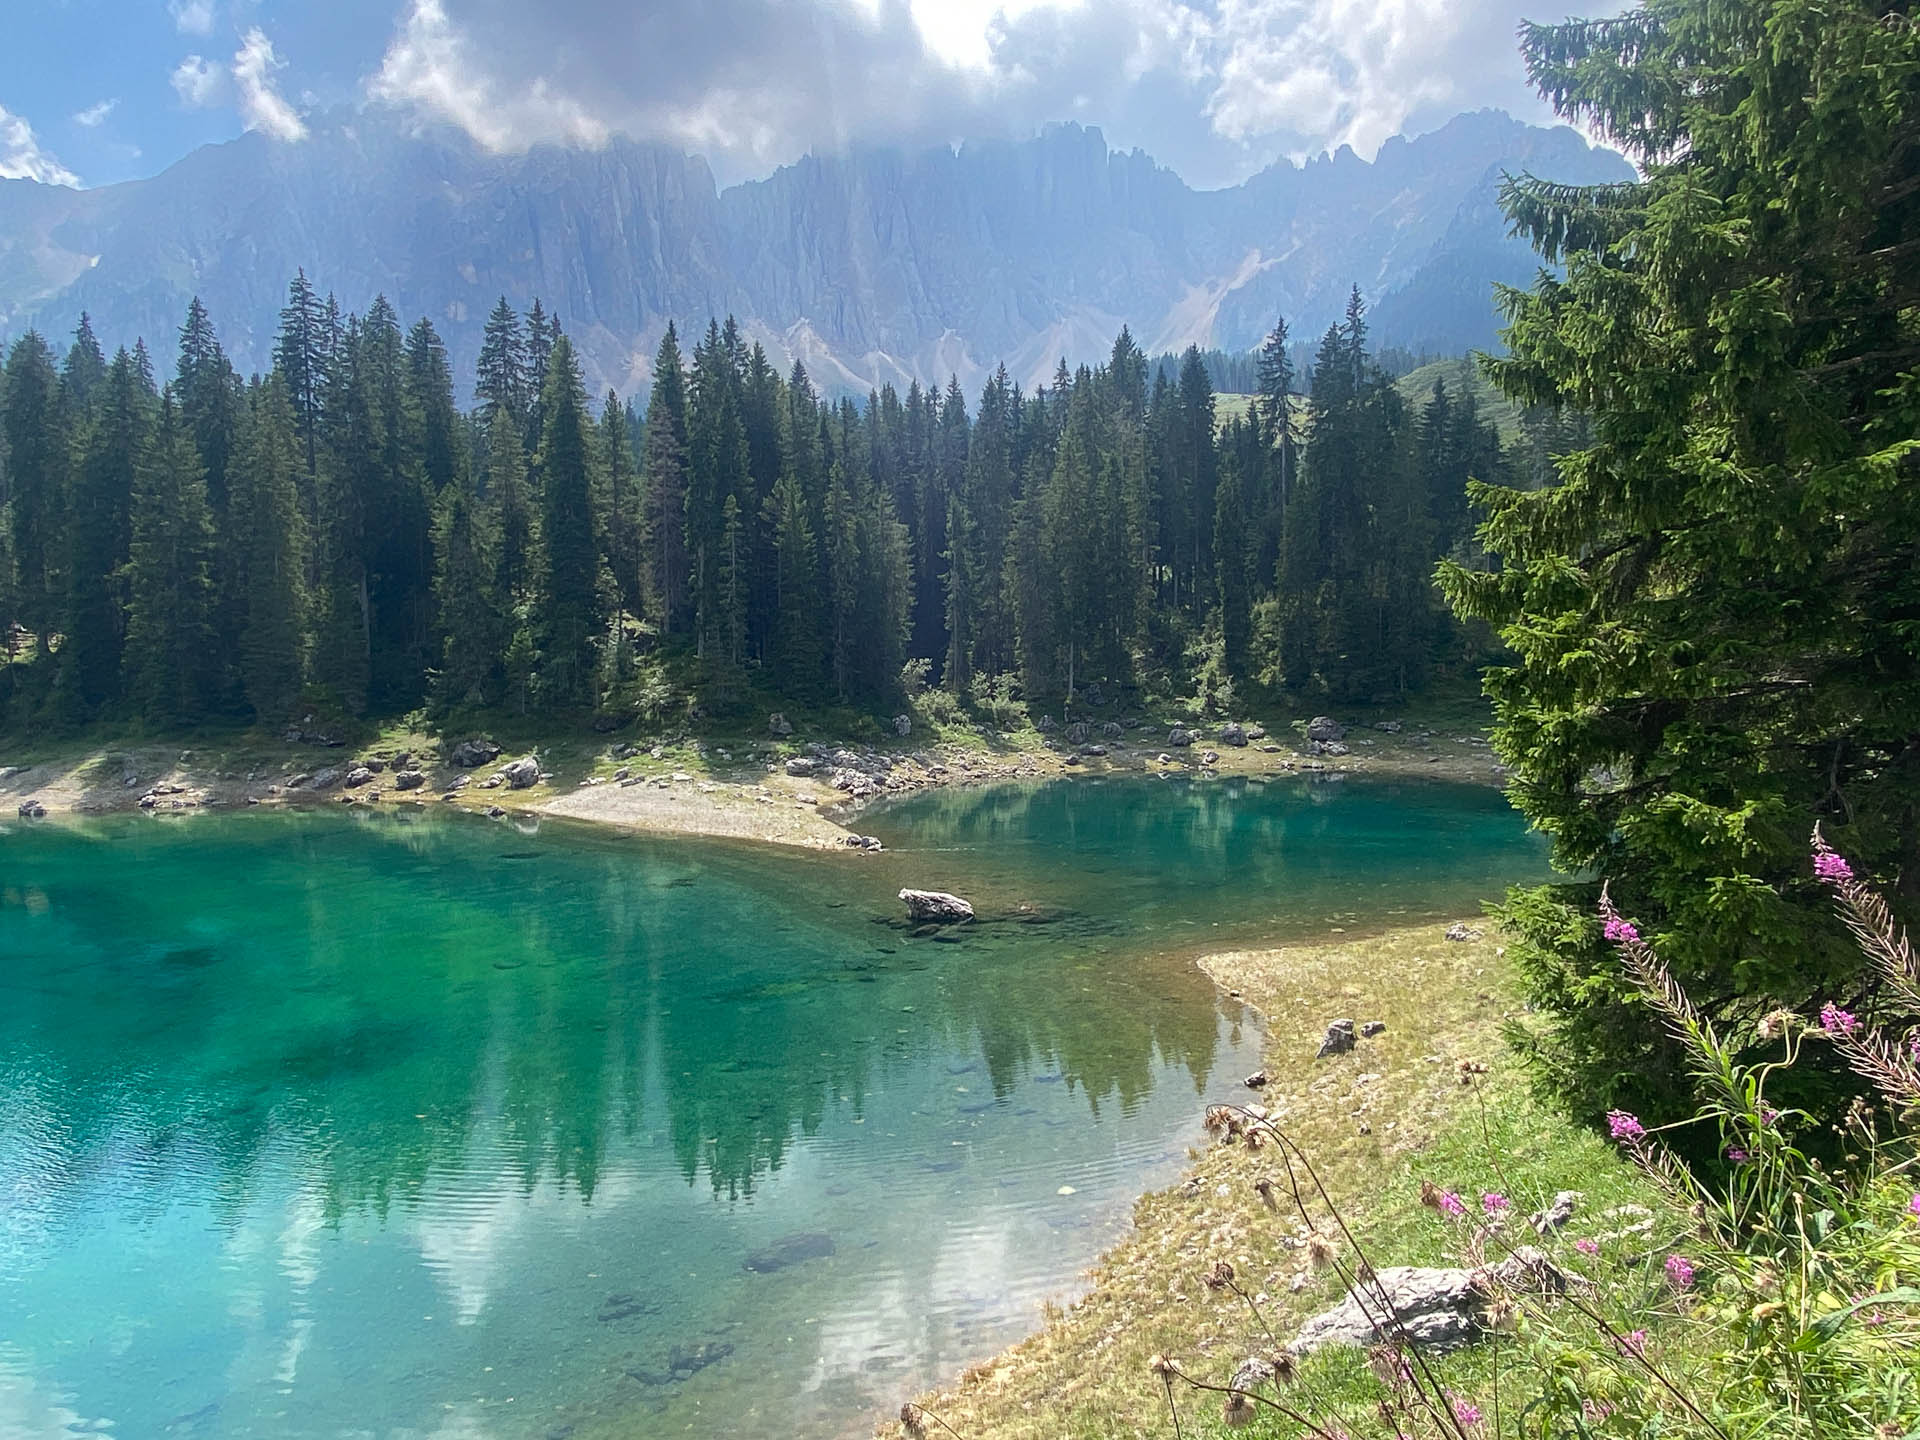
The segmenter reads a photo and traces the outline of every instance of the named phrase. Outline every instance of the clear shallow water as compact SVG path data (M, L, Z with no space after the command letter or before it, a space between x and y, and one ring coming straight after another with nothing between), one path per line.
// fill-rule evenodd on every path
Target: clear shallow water
M880 857L793 856L690 841L637 841L549 823L536 832L429 812L128 819L0 829L0 1440L72 1435L487 1437L844 1432L1025 1329L1122 1225L1130 1196L1176 1172L1205 1098L1228 1093L1257 1058L1257 1027L1172 953L1325 924L1353 911L1445 912L1542 862L1496 796L1442 787L1078 783L921 796L864 821L898 849ZM891 892L903 883L950 886L977 899L984 917L957 945L906 935Z

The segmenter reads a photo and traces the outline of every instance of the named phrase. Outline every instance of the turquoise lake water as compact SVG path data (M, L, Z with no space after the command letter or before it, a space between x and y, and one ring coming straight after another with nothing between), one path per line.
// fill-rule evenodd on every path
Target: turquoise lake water
M924 794L862 818L887 854L820 856L407 809L0 825L0 1440L73 1436L562 1438L566 1437L864 1433L874 1415L1021 1334L1123 1227L1131 1197L1176 1175L1207 1099L1231 1095L1260 1054L1256 1018L1211 989L1190 958L1209 948L1452 913L1544 867L1544 850L1495 794L1439 784L1082 781ZM982 913L955 941L910 936L892 895L903 883L961 891Z

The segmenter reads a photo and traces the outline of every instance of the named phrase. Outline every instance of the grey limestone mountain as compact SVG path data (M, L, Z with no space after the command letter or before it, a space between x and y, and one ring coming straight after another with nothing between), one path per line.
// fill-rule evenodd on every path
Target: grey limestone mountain
M1195 344L1248 349L1284 312L1297 339L1314 340L1357 282L1373 303L1375 341L1454 352L1492 340L1491 282L1526 283L1538 263L1506 230L1495 199L1503 170L1583 183L1628 177L1626 162L1566 129L1535 128L1493 111L1462 115L1428 135L1388 141L1371 163L1346 150L1299 165L1281 161L1233 188L1198 192L1142 152L1112 152L1098 130L1060 124L1025 142L986 142L912 152L875 148L801 160L759 180L719 189L704 161L657 145L618 140L604 147L490 155L459 135L374 110L318 118L307 141L289 146L255 135L198 150L154 178L86 191L0 180L0 334L35 326L58 338L88 311L103 342L170 347L190 296L200 295L243 371L266 365L287 282L298 267L352 310L384 292L405 319L425 313L445 337L459 374L470 375L486 314L501 294L521 309L538 295L576 338L594 384L636 389L669 319L692 331L729 312L783 364L797 358L830 391L958 376L969 389L998 362L1025 384L1105 353L1123 321L1149 354Z

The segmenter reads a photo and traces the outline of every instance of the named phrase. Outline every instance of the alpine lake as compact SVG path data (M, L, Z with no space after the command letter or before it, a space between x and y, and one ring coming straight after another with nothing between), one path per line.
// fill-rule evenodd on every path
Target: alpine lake
M1086 779L928 792L861 816L884 853L826 855L405 808L118 818L0 826L0 1437L442 1437L461 1440L662 1435L845 1436L1027 1331L1125 1225L1133 1196L1177 1177L1207 1101L1233 1096L1260 1058L1262 1024L1191 964L1203 952L1465 914L1509 882L1546 873L1545 847L1490 789L1360 779ZM975 924L916 936L894 895L901 885L958 891L978 907Z

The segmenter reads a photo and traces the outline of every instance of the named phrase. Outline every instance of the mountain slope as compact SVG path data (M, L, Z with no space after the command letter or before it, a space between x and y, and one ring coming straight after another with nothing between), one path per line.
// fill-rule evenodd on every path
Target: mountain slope
M1371 164L1345 150L1298 167L1281 162L1231 190L1196 191L1144 154L1111 152L1098 130L1056 125L1033 139L911 152L873 148L802 160L760 180L718 190L704 161L655 145L618 140L604 148L490 156L453 131L414 131L373 110L317 120L307 142L284 146L255 135L198 151L155 178L88 192L0 181L0 330L63 333L87 310L104 342L168 346L190 295L201 295L242 368L265 366L288 278L300 267L351 309L384 292L404 316L428 314L445 337L459 373L469 374L486 313L501 293L522 308L538 295L577 339L595 383L637 388L669 319L693 329L730 312L783 363L797 357L831 390L957 375L970 387L998 362L1030 385L1067 360L1097 359L1124 321L1150 353L1195 344L1247 349L1284 313L1301 339L1334 321L1356 282L1375 304L1376 340L1453 351L1492 340L1491 281L1526 282L1536 262L1506 234L1493 199L1503 169L1586 183L1629 174L1618 155L1590 149L1572 130L1529 127L1495 111L1461 116L1428 136L1389 141Z

